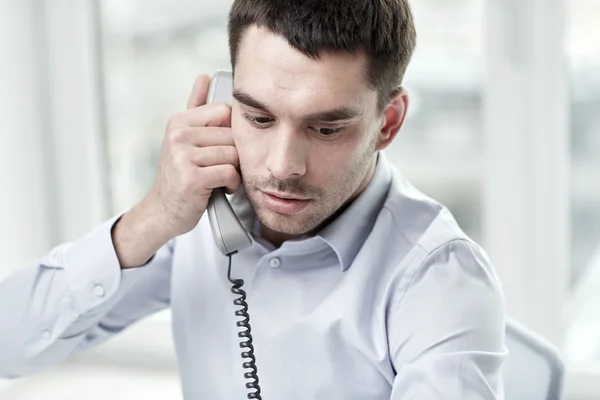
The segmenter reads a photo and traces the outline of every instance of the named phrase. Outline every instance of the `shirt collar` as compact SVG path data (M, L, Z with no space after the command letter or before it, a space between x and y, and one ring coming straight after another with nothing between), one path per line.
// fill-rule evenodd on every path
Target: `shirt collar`
M322 240L333 249L338 258L342 271L347 270L353 262L355 258L372 229L387 196L392 180L392 171L389 163L383 153L379 151L376 167L372 179L360 195L350 204L346 210L317 234L316 237ZM231 205L243 226L251 235L253 242L265 245L264 241L257 235L256 224L256 215L242 187L233 195L229 197Z
M342 270L347 270L353 262L356 256L369 235L383 206L392 181L392 171L383 153L379 152L375 171L371 180L363 191L348 207L344 212L322 230L318 235L329 244L337 254Z

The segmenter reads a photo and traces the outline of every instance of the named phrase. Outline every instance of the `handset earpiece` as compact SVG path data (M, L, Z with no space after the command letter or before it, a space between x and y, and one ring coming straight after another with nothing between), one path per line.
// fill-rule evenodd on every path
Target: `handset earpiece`
M227 198L223 188L215 188L211 194L207 208L208 215L215 243L221 252L225 255L230 255L249 247L252 243L250 236L243 227L233 210ZM207 104L215 102L220 102L232 105L233 80L232 73L225 71L218 71L213 77L211 81L207 98Z

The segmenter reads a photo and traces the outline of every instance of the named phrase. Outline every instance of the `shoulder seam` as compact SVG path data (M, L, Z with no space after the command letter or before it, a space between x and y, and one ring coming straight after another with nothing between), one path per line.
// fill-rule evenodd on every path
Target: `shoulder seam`
M464 242L471 247L471 243L465 238L455 238L447 241L441 244L429 251L409 278L406 287L401 294L398 300L394 301L392 307L390 316L393 316L402 303L405 296L411 286L414 279L417 274L423 267L432 254L444 247L452 243L457 242ZM422 246L418 246L422 249L425 250Z

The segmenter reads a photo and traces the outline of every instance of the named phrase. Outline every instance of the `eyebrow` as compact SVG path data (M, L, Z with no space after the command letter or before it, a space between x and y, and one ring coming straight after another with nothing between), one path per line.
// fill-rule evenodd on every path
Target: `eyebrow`
M348 120L354 119L363 115L363 110L356 107L341 107L336 109L323 111L311 114L304 117L304 120L308 122L330 122ZM247 106L261 111L268 114L274 115L265 104L238 89L233 91L233 98L239 102Z
M248 94L243 92L236 88L233 92L233 98L239 102L249 107L254 108L269 114L273 114L268 108L265 104L255 99Z

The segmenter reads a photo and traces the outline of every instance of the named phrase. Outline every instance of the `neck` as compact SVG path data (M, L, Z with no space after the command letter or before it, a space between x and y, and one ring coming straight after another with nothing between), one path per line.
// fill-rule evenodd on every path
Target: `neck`
M340 208L313 230L300 235L295 235L287 234L275 231L261 224L261 236L266 240L278 248L286 241L296 239L307 236L313 236L315 235L334 220L347 209L350 204L364 191L372 179L376 168L377 156L375 156L370 165L364 178L358 188Z

